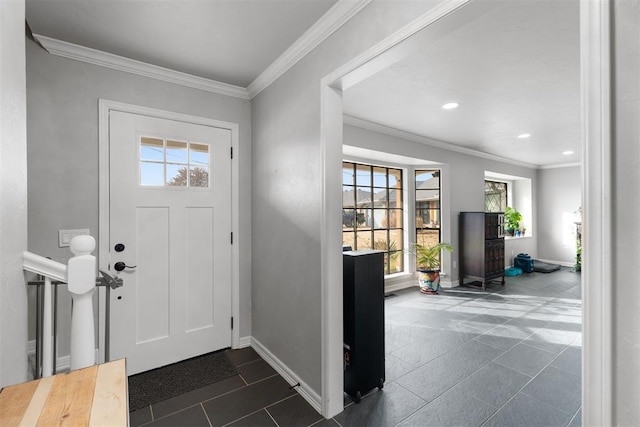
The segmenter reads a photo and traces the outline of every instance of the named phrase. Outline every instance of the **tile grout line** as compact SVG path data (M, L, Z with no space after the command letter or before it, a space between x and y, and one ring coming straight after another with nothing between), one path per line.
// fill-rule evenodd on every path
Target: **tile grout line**
M546 365L535 375L526 383L515 393L502 405L481 425L483 425L492 418L510 402L520 393L533 381L538 377L538 375L550 366L559 356L558 354ZM543 402L536 398L525 393L522 393L550 407L558 410L564 413L569 414L561 409ZM501 366L506 368L511 369L522 374L522 373L512 368L507 367L496 362Z
M152 414L152 421L154 421L165 418L172 415L176 414L185 410L190 409L196 406L201 405L206 402L210 401L234 392L248 386L245 385L226 392L216 396L209 399L203 400L203 401L191 404L180 409L176 410L156 419L153 413L152 405L150 405L150 409ZM142 425L149 424L146 423ZM240 374L237 375L240 376ZM205 412L206 414L206 409Z
M239 368L253 363L259 362L264 359L256 359L247 362L241 363L243 364L234 365L235 368Z
M221 426L224 427L229 426L229 425L241 420L245 419L253 415L258 413L263 410L265 410L265 408L264 407L242 416L236 419L234 419L223 425Z
M499 365L512 370L528 376L528 375L520 372L512 368L507 367L502 365L495 361L500 357L507 352L492 345L479 342L480 343L501 351L502 353L491 360L477 369L471 374L438 395L424 405L420 408L408 416L411 416L424 407L434 401L440 397L444 394L468 379L473 375L483 368L487 366L491 363L498 363ZM555 357L534 376L532 376L530 380L523 386L514 394L502 405L493 412L482 424L484 424L492 418L518 394L545 369L551 365L559 356L560 354L565 353L566 349L555 355ZM454 350L452 349L444 354L414 369L418 369L422 366L424 366L428 363L432 362L432 361L444 356ZM559 409L554 406L546 404L548 406L557 409L564 413L567 413L564 411ZM484 403L486 403L491 407L495 408L494 406L483 401L479 399L476 399ZM412 371L404 375L410 374L413 370ZM476 338L469 341L476 340L477 336ZM409 417L407 417L402 420L405 420ZM546 351L546 350L539 349L539 350ZM402 387L398 382L397 384ZM538 348L534 346L530 347ZM500 326L499 324L495 327ZM547 353L554 354L549 352ZM521 316L522 317L525 315ZM481 336L483 335L478 335Z
M245 384L245 386L248 386L249 384L244 378L242 375L242 373L240 373L238 374L240 378Z
M397 423L394 425L398 425L405 421L428 405L431 401L427 401L420 396L417 395L417 394L398 383L396 383L397 385L408 392L412 394L421 400L425 403L422 405L414 411L412 412L407 416L402 419Z
M278 401L272 403L267 406L262 407L248 414L242 416L236 419L230 421L221 427L225 427L240 420L244 419L261 411L264 410L268 413L271 418L273 419L269 413L267 409L267 408L275 405L285 401L296 396L298 394L294 394ZM275 425L278 425L277 421Z
M266 407L264 409L267 414L275 424L278 427L279 427L279 425L275 419L270 413Z
M199 405L204 413L208 423L210 427L213 427L213 425L202 403L202 401Z

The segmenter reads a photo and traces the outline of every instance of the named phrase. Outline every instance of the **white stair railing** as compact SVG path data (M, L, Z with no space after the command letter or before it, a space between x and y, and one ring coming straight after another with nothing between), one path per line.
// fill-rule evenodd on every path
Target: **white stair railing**
M73 299L71 331L71 370L78 369L95 364L95 349L94 322L92 296L95 290L96 282L95 274L96 268L96 261L94 256L89 254L95 249L95 240L92 236L81 235L73 238L70 243L70 250L76 255L69 260L68 266L29 252L23 252L23 269L44 276L44 293L42 339L42 377L52 376L53 370L53 350L52 339L53 335L52 320L52 280L67 283Z

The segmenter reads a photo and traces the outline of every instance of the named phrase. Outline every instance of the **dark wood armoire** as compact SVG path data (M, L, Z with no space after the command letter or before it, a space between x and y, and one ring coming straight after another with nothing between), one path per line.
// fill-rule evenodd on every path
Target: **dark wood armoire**
M479 280L482 288L486 289L487 282L499 278L504 286L505 253L504 230L504 213L460 212L459 217L459 246L460 250L459 261L459 283L462 287L468 279L468 284L476 284Z

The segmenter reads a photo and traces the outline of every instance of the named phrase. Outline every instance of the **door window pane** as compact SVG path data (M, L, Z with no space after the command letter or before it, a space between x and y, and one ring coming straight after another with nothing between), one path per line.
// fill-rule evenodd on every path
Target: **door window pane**
M209 168L201 166L190 166L189 186L194 187L207 188L209 185Z
M169 186L186 187L188 183L187 172L186 166L182 165L170 164L166 164L166 185Z
M205 144L190 143L189 148L189 164L196 166L209 166L209 146Z
M164 164L162 163L140 162L140 184L144 186L164 186Z
M166 148L166 162L178 163L187 164L187 143L185 142L168 140Z
M208 144L144 136L140 138L139 157L139 184L143 186L209 188L210 159L209 146Z
M143 160L160 161L164 161L164 144L162 139L153 138L147 137L142 137L140 147L140 159Z

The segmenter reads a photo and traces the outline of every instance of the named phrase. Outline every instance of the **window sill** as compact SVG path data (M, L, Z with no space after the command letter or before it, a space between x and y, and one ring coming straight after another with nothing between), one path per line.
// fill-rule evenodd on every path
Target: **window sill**
M412 278L414 275L410 273L402 272L400 273L394 273L389 275L385 275L385 282L394 283L398 282L402 282Z
M515 240L531 238L534 236L530 235L526 235L524 236L505 236L505 240Z
M403 289L412 287L417 285L417 280L413 274L404 272L402 273L397 273L385 276L385 293L389 293L397 291Z

